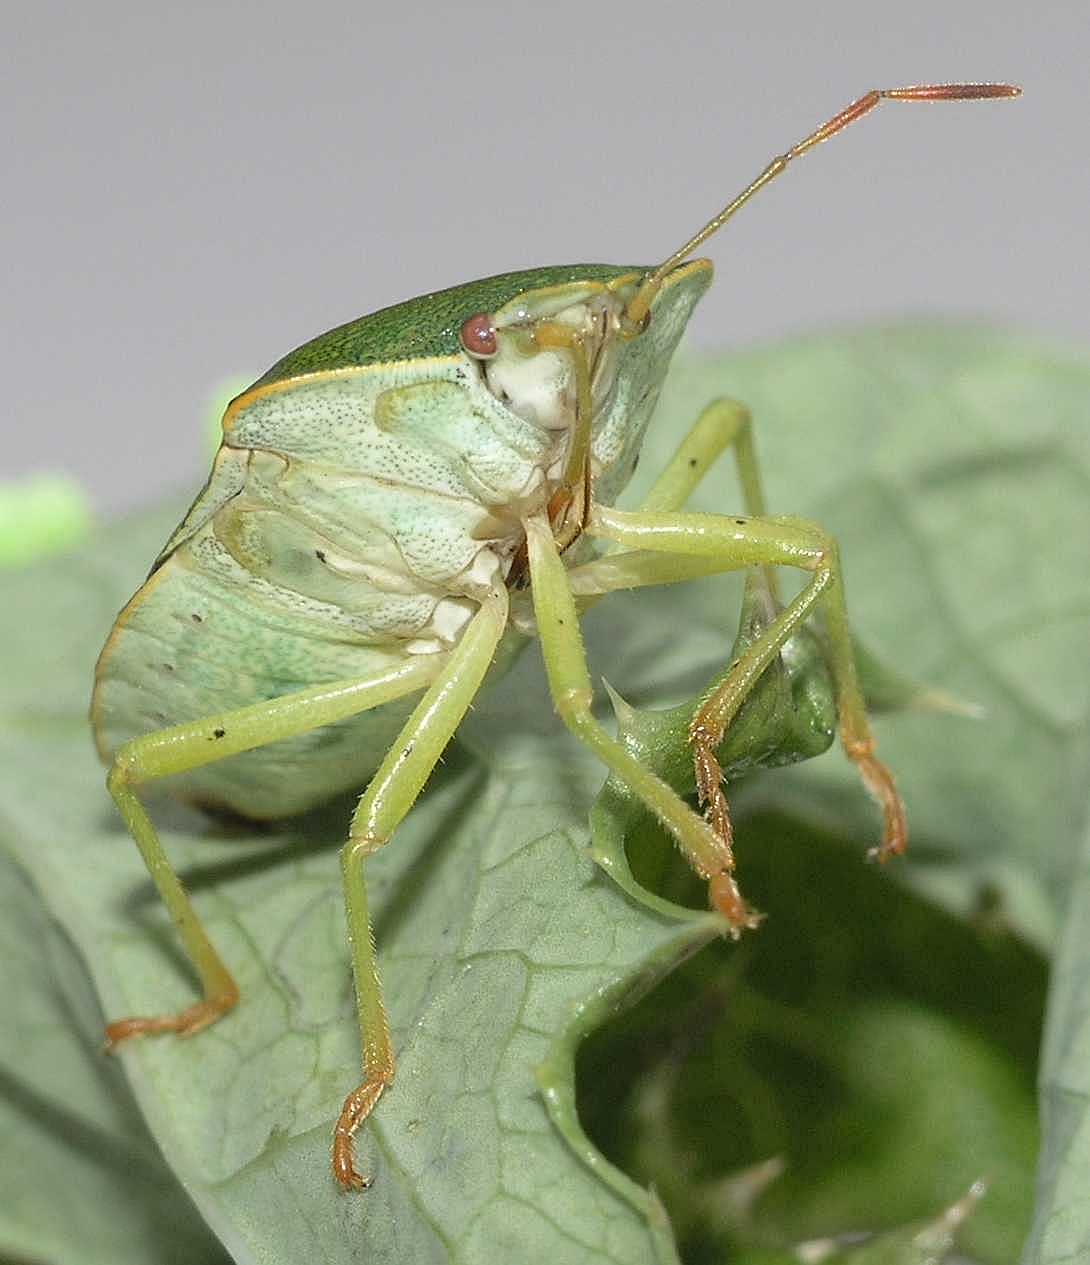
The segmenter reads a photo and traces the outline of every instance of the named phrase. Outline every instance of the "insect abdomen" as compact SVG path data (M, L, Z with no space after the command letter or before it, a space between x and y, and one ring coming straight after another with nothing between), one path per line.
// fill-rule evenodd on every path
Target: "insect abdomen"
M455 643L484 593L503 580L503 565L518 540L519 520L505 511L511 489L531 482L538 453L526 436L491 430L484 471L475 469L462 454L478 415L451 416L462 389L448 382L416 382L393 387L365 374L332 383L323 380L257 399L252 416L242 409L216 464L217 475L173 537L154 574L123 612L100 660L92 715L104 759L134 736L242 707L326 681L368 676L416 654L440 651ZM180 794L255 817L287 816L367 780L413 705L411 699L365 713L357 719L204 766L173 782ZM452 425L436 433L436 419L445 416ZM339 445L341 463L330 460Z
M190 545L184 546L163 565L123 611L99 661L92 711L97 743L105 760L131 737L238 708L324 681L368 675L403 659L399 646L377 646L334 632L298 612L253 600L253 593L202 569ZM373 710L360 717L205 766L168 783L175 792L206 805L224 807L253 818L289 816L363 781L377 764L413 704L408 700Z

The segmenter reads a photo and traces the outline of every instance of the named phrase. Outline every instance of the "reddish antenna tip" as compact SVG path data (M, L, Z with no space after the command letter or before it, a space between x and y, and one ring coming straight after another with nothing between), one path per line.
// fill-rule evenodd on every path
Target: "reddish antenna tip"
M754 180L683 246L645 277L626 309L626 316L631 326L638 327L645 322L653 301L670 271L715 232L763 187L783 172L791 162L868 114L884 100L919 101L948 101L1014 98L1022 96L1021 86L995 83L962 83L913 85L891 89L872 89L854 101L784 153L774 158Z
M962 100L1016 98L1022 95L1022 88L1016 85L989 83L969 83L961 84L918 85L882 91L880 95L888 99L913 100Z

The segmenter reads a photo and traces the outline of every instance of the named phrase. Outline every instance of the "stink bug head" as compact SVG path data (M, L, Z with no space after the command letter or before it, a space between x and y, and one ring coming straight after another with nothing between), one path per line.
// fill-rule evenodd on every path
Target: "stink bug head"
M469 313L462 323L458 335L467 360L492 395L504 407L547 431L568 432L570 441L558 446L558 461L569 460L573 479L577 477L580 419L599 498L612 499L627 480L673 354L694 307L712 280L712 265L705 259L678 264L657 290L650 307L637 328L627 320L627 311L651 270L607 267L573 281L522 289L494 310Z
M547 485L581 483L588 460L597 498L611 500L626 484L671 358L695 304L710 284L713 269L707 259L677 263L659 285L638 325L626 314L655 268L601 264L560 265L497 275L408 300L333 329L288 353L229 406L223 423L229 445L270 444L270 434L260 420L263 405L322 377L363 374L377 384L388 377L400 384L423 377L454 381L482 401L483 417L496 410L548 437ZM580 377L586 379L580 403Z
M570 436L552 471L565 495L560 520L549 509L554 526L563 520L581 482L584 489L584 519L589 508L590 476L596 480L595 497L608 503L626 483L673 352L695 303L711 281L711 263L689 257L764 186L783 172L792 161L860 119L885 100L918 102L1007 98L1019 95L1021 89L1007 84L944 84L873 90L861 96L771 162L694 235L656 267L640 271L590 266L569 268L569 278L561 282L543 275L496 307L484 306L465 312L458 329L459 344L468 361L476 366L489 393L518 416L550 431L565 431Z

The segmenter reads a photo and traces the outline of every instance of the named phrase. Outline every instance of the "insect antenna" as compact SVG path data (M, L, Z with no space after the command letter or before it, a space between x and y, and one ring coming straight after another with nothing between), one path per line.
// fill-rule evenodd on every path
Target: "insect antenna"
M637 332L641 329L656 296L668 274L700 245L711 236L763 187L784 171L790 162L836 134L871 111L884 100L915 101L936 101L1011 98L1021 96L1021 88L1015 85L988 83L917 85L891 89L871 90L850 104L789 150L773 159L758 176L701 229L657 268L646 276L627 307L625 315L630 331Z

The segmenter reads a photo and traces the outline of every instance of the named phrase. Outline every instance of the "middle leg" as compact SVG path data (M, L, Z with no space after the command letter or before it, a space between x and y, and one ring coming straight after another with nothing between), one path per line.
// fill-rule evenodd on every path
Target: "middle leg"
M741 491L744 513L751 517L764 517L768 514L753 437L752 415L747 405L728 397L718 397L705 407L640 504L642 512L673 512L682 509L719 457L729 450L733 453ZM778 598L777 576L772 565L762 569L765 586L773 601Z
M409 811L480 688L505 629L508 615L508 591L502 587L484 601L439 673L418 704L370 782L353 815L349 838L341 853L342 877L363 1057L363 1082L346 1098L334 1130L332 1161L334 1177L343 1189L365 1189L371 1182L356 1170L353 1154L353 1137L394 1077L394 1058L389 1025L379 976L364 873L364 860L383 846Z

